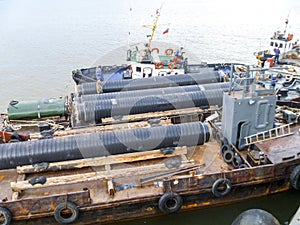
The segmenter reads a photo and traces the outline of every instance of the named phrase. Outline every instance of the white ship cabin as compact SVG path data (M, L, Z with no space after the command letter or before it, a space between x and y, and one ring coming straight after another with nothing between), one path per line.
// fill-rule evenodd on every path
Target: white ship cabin
M158 48L152 48L151 51L147 49L140 50L137 48L134 50L128 50L127 55L127 60L132 62L130 64L130 69L129 78L136 79L140 78L144 78L156 76L165 76L181 74L185 73L184 69L186 60L183 57L184 51L183 53L183 48L176 50L169 48L162 50ZM159 54L163 51L163 55Z
M295 39L294 35L290 33L286 35L285 33L280 33L282 32L278 31L273 33L275 34L270 38L269 47L269 52L272 54L274 54L274 50L275 48L279 48L280 52L283 53L287 52L291 50L292 50L293 46L297 44L298 40Z

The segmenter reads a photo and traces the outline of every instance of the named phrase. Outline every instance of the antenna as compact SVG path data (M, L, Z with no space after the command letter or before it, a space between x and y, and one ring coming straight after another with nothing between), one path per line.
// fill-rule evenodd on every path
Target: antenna
M285 25L284 34L285 36L286 32L289 20L289 12L286 20L285 21Z

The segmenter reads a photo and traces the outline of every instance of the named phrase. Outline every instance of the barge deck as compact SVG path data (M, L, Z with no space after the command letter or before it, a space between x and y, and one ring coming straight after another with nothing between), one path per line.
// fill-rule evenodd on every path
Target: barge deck
M254 144L249 149L241 150L234 149L235 156L240 156L247 168L236 168L230 163L226 163L221 153L219 140L212 140L201 146L187 147L177 147L172 154L163 154L160 150L114 155L103 157L74 160L24 166L20 166L15 169L0 170L1 206L6 208L13 212L12 217L13 224L19 224L22 220L27 220L26 224L35 224L40 221L50 224L57 224L57 217L65 222L74 219L71 224L90 224L110 222L139 217L167 214L180 210L226 204L291 189L290 177L286 174L292 174L300 163L297 141L291 142L291 138L299 139L298 134L299 126L294 126L289 136ZM264 151L267 161L261 165L261 160L251 153L251 149L259 149ZM58 210L62 203L66 209L58 214Z
M61 131L57 131L49 138L42 138L36 133L32 133L32 140L0 145L1 162L0 179L0 218L4 225L25 223L30 224L87 224L106 223L173 213L204 207L228 204L256 197L260 197L294 188L300 191L300 171L299 130L298 111L276 105L277 100L274 91L256 87L250 83L242 90L222 93L223 98L222 107L213 105L208 108L184 108L131 115L122 115L121 117L101 118L102 125ZM110 154L104 154L105 149Z

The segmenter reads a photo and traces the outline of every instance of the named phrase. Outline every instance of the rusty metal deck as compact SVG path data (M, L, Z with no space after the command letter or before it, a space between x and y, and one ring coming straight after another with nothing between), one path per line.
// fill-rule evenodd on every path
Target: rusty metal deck
M279 138L265 141L263 142L257 143L256 146L263 151L264 151L267 156L272 163L276 164L287 160L296 158L300 156L300 151L299 147L300 139L299 126L295 126L291 129L293 133L293 134L289 136Z
M255 146L259 151L263 151L269 162L265 165L252 165L248 160L249 149L238 150L234 148L234 154L241 157L249 168L234 168L231 163L226 163L221 154L219 140L212 140L200 146L188 147L177 147L174 153L165 155L159 150L108 156L88 159L84 159L50 163L46 169L37 168L31 165L23 166L13 169L0 171L0 185L1 189L0 196L1 204L15 211L13 219L18 220L53 216L53 211L60 202L69 200L75 202L80 210L84 212L96 210L109 210L124 206L131 207L138 212L140 204L149 204L143 214L154 214L158 199L166 192L176 192L190 197L193 200L186 200L186 204L183 209L216 204L223 204L246 198L243 193L245 188L249 187L248 196L260 196L289 189L290 185L288 176L294 167L300 163L300 152L297 144L300 140L299 125L292 127L292 135L256 143ZM213 184L220 178L229 178L234 189L233 193L223 198L216 198L211 192ZM87 132L102 132L108 129L130 129L130 126L139 127L150 126L146 121L134 124L119 124L96 128L89 128ZM37 177L45 177L47 180L45 184L30 184L29 180ZM117 220L114 216L103 216L103 221ZM79 130L63 133L69 135L73 135ZM126 218L131 216L124 212L120 218ZM169 124L171 120L165 120L162 124ZM41 202L43 205L39 211L38 206ZM203 198L199 198L199 192Z

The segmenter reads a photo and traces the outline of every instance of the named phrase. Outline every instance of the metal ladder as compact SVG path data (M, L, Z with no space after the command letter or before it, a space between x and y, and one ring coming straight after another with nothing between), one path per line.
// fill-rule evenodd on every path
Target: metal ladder
M246 143L245 144L246 146L259 142L274 139L281 137L287 136L293 134L293 132L291 132L290 125L290 124L286 124L286 125L281 126L262 132L257 133L249 136L244 137Z

